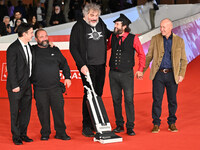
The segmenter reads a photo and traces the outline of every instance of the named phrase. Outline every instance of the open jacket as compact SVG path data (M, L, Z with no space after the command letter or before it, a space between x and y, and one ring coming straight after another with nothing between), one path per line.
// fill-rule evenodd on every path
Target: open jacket
M187 64L187 59L185 51L185 47L184 40L178 36L173 33L172 32L173 36L172 43L171 55L172 67L175 80L175 81L178 85L178 76L180 76L184 77L185 75ZM146 62L144 72L146 71L151 61L153 60L150 73L150 80L153 80L156 74L160 67L160 65L162 61L164 53L164 43L162 34L158 34L152 37L150 46L148 52L146 56Z

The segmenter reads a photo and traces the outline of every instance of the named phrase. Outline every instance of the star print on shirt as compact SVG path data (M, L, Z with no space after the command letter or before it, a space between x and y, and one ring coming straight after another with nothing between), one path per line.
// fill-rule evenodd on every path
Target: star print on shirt
M97 32L95 27L94 29L92 28L91 27L92 33L87 34L90 36L88 39L99 40L101 36L102 37L104 36L100 34L102 34L102 32Z

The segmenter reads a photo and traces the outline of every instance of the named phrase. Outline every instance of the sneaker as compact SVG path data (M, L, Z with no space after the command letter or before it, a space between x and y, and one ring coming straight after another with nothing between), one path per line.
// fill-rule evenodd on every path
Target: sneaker
M118 126L114 129L112 130L116 133L119 133L124 131L124 127L122 126Z
M94 137L94 133L92 131L90 127L85 127L87 128L83 128L82 131L82 135L86 136L87 137Z
M135 135L135 131L134 133L133 129L129 128L131 129L127 129L127 134L131 136L134 136Z
M175 125L176 124L173 124L169 125L169 126L168 130L172 132L178 132L178 130Z
M158 133L160 130L158 125L154 125L153 130L152 128L152 133Z

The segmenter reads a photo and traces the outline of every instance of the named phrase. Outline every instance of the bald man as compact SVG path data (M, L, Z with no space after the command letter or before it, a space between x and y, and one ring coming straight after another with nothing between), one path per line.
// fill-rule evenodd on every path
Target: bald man
M153 98L152 115L153 121L154 127L153 125L152 133L158 133L160 130L159 125L160 127L161 121L160 119L162 107L162 101L165 88L166 88L167 94L169 114L169 117L167 118L169 127L168 129L172 132L176 132L178 131L175 125L177 119L176 115L177 107L177 100L176 96L179 82L180 83L183 81L186 70L187 63L187 59L185 51L185 47L183 39L173 33L172 34L173 24L168 18L161 21L160 25L160 29L161 33L156 35L152 37L150 46L148 52L146 56L146 62L144 72L146 71L151 61L153 60L150 73L150 80L152 80L153 88Z

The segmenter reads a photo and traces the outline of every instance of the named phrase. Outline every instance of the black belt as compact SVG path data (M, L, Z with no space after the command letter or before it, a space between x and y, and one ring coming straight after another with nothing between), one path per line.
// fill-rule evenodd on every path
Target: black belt
M159 71L165 73L172 72L172 69L159 69Z

